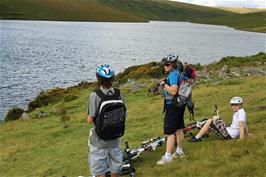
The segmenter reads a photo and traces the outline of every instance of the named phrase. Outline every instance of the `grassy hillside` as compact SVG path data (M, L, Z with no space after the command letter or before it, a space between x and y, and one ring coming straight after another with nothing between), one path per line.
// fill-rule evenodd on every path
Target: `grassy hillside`
M14 19L37 20L55 20L78 21L114 21L137 22L146 22L150 20L177 21L184 21L202 23L227 25L239 29L263 32L265 32L265 12L250 14L238 14L220 9L183 3L164 0L117 0L113 1L107 0L55 0L0 0L0 19Z
M91 0L87 1L83 0L18 0L1 0L0 5L0 13L1 19L14 19L37 20L47 20L70 21L146 21L141 17L135 16L126 12L107 6L96 0Z
M228 7L217 7L217 8L228 11L242 14L248 13L261 12L265 12L266 10L265 8L258 8L260 9L256 8L244 8Z
M146 152L142 154L142 161L134 163L137 171L135 176L146 177L152 177L156 176L165 177L187 176L196 177L222 177L226 176L231 177L241 176L245 177L250 176L263 177L265 173L266 145L266 134L265 130L266 120L266 81L265 76L254 76L250 77L237 77L217 83L218 82L211 82L207 84L202 84L193 90L193 96L196 107L196 120L214 114L214 104L218 105L221 116L230 124L232 114L230 105L228 103L232 96L238 95L244 98L244 105L248 118L247 124L253 135L242 141L237 140L223 141L212 135L201 142L197 144L191 144L185 141L184 146L186 157L164 166L157 166L156 162L164 152L165 146L161 147L155 152ZM1 149L0 160L1 171L0 176L5 177L52 176L56 177L65 175L69 177L73 176L89 176L87 164L87 144L88 132L91 126L87 124L86 119L87 98L93 89L93 86L88 87L75 87L72 91L78 97L71 101L62 100L42 107L30 113L30 119L26 121L20 120L5 122L0 125L1 132L0 137L0 145ZM126 124L126 133L121 142L128 140L131 147L135 147L140 144L143 140L158 136L163 136L163 123L162 104L163 100L160 95L154 96L147 96L147 89L141 89L136 92L131 92L127 89L122 87L128 109L128 118ZM68 128L63 128L63 124L61 121L60 109L65 109L70 119ZM41 111L48 112L49 116L42 118L37 118L36 114ZM148 79L137 81L143 83L149 83ZM190 122L186 111L186 123Z
M134 15L143 16L145 19L150 20L176 21L189 21L204 18L209 18L210 16L217 17L222 15L226 15L233 14L228 12L221 10L208 7L194 5L177 2L166 1L161 0L157 1L146 0L125 0L111 1L101 0L101 2L108 6L116 8L127 12Z
M216 17L218 18L210 18L206 20L201 21L203 22L213 24L224 25L229 26L234 28L248 31L261 32L266 32L266 13L265 11L263 12L258 12L242 14L238 14Z
M207 66L208 70L212 70L216 71L222 69L223 66L226 65L232 67L230 68L234 67L241 68L246 67L250 68L251 67L263 67L266 63L266 53L261 52L259 53L251 56L239 57L231 56L223 57L220 61L212 63L208 65Z

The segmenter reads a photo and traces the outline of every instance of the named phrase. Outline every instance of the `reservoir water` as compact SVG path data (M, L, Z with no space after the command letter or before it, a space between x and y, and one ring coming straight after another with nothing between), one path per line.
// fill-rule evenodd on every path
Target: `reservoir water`
M222 26L195 24L183 22L161 22L153 21L149 23L117 23L95 22L66 22L44 21L18 21L0 20L1 33L0 34L0 77L1 81L0 90L1 95L0 100L1 105L0 120L11 106L17 106L25 108L29 101L36 97L40 91L55 87L65 87L73 85L85 80L90 81L95 81L95 69L97 65L106 63L111 64L117 73L130 66L142 64L152 61L160 61L163 56L169 53L176 52L180 57L181 61L186 61L190 63L196 63L207 64L226 56L243 56L256 54L265 51L266 40L266 34L250 32L245 32Z

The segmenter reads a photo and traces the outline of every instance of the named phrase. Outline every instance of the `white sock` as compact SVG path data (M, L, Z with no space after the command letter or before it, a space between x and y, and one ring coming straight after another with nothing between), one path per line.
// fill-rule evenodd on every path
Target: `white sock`
M165 159L169 161L170 160L172 160L172 154L167 152L165 154Z
M197 134L195 137L196 139L200 139L201 137L201 136Z
M182 148L178 147L176 149L176 153L179 154L183 152Z

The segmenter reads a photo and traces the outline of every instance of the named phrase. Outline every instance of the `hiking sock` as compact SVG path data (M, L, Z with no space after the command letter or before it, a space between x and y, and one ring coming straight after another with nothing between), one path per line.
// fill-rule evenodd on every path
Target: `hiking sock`
M167 152L165 154L165 158L167 161L172 160L172 154Z
M183 153L183 152L182 148L178 147L176 149L176 153L179 154Z
M200 139L202 137L197 134L195 137L196 139Z

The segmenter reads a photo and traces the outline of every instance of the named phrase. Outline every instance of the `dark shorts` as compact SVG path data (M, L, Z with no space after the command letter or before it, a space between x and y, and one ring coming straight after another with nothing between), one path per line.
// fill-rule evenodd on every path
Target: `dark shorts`
M164 121L164 134L169 135L174 134L178 129L182 129L185 128L184 121L184 117L185 107L176 107L171 104L167 105L166 106Z

